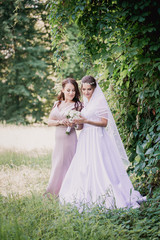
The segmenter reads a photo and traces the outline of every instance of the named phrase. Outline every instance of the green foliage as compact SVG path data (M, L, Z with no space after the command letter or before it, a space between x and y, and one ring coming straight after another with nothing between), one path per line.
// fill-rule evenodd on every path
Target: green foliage
M79 49L82 50L80 55L81 63L88 74L94 75L101 81L101 85L107 97L109 104L114 115L120 132L128 152L129 157L132 164L129 170L131 172L135 171L139 178L140 186L146 192L150 191L155 187L159 185L159 121L160 115L159 111L160 107L160 73L160 60L159 56L160 52L160 34L159 30L160 14L160 2L157 0L141 0L131 1L127 0L107 1L102 0L98 1L92 1L88 0L82 1L64 1L59 0L55 1L50 1L50 20L53 31L54 39L54 44L62 40L66 30L71 24L76 23L81 36L81 41L77 38Z
M95 239L100 240L105 239L112 240L117 239L121 240L136 239L153 239L158 240L160 235L159 226L159 216L160 212L159 201L159 195L155 196L153 200L149 200L147 204L143 205L140 210L110 210L106 211L105 209L96 207L91 211L87 212L79 213L75 207L59 205L58 201L44 199L38 195L34 194L30 197L25 197L21 198L17 196L13 196L7 198L0 196L0 210L1 214L0 221L0 238L4 240L11 239L17 240L20 239L43 239L47 240L56 239L61 239L66 240L71 239L75 240L76 239L91 240Z
M53 99L54 93L52 89L54 85L53 81L48 77L52 72L51 47L51 42L49 32L50 30L46 20L47 14L45 11L45 5L42 1L30 0L25 1L23 0L7 0L0 3L0 16L1 24L0 33L1 37L0 44L0 64L1 68L0 85L0 120L5 120L8 122L13 122L20 123L28 122L30 117L32 117L32 121L40 121L46 111L45 107L46 97L50 102L52 97Z
M136 149L136 151L137 155L133 164L134 168L135 173L136 171L137 176L141 176L141 179L143 179L143 182L147 182L148 188L150 193L151 193L153 188L157 186L159 181L160 181L160 171L159 173L160 165L160 135L159 130L160 122L158 117L156 122L156 120L152 122L152 126L148 129L147 130L147 135L142 142L138 142ZM157 115L160 116L160 114ZM133 168L130 169L133 170Z
M81 41L81 37L78 28L74 25L69 25L64 34L63 33L63 38L60 42L53 41L53 59L55 66L54 70L59 79L64 79L68 77L72 77L76 79L80 79L81 78L85 75L86 71L85 70L81 64L80 51L80 46L79 42Z

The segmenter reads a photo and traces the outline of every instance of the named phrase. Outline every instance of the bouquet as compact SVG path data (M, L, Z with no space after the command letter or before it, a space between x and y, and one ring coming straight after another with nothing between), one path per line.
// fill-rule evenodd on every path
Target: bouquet
M68 121L72 123L73 120L76 119L80 118L80 112L79 112L75 110L71 110L66 114L66 118L70 120ZM69 136L71 129L71 128L72 127L68 126L66 131L66 135L67 133Z

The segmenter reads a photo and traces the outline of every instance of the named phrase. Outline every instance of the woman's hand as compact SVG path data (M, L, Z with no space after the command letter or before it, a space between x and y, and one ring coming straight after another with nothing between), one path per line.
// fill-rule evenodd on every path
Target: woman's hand
M99 127L106 127L108 123L108 119L102 118L98 121L94 121L87 119L83 117L78 118L80 119L75 119L74 122L76 124L85 124L83 123L88 124Z
M69 126L69 122L68 119L62 119L64 120L60 120L60 124L65 126Z
M68 125L66 126L75 127L75 123L72 121L73 122L68 121Z
M84 117L80 116L81 117L72 121L76 124L83 124L87 121L86 120Z

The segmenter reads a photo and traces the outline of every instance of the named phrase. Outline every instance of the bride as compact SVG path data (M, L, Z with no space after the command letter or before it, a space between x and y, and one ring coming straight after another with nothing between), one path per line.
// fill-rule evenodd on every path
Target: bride
M67 203L75 203L78 207L82 203L90 207L96 204L100 205L105 204L106 208L119 208L128 207L137 208L141 202L146 200L146 197L142 197L138 191L134 190L133 186L126 172L123 162L128 160L125 150L112 115L103 93L95 79L91 76L86 76L82 78L81 83L82 92L84 100L84 107L81 113L81 118L75 120L74 124L83 124L83 128L80 134L77 146L77 149L69 169L65 177L59 193L60 201Z

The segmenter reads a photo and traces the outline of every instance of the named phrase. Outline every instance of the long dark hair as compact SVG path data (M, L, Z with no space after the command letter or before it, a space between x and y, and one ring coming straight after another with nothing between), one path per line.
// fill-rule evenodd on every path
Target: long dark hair
M90 84L92 88L94 88L95 89L97 85L96 82L95 78L89 75L85 76L81 79L81 84L86 83Z
M82 104L79 99L80 97L80 92L78 86L78 85L75 79L71 78L67 78L63 80L62 83L62 89L64 89L67 83L71 83L74 86L75 90L75 96L72 101L75 102L74 109L79 110L77 111L81 111L82 107ZM58 97L58 101L59 101L57 105L58 107L62 101L66 99L65 98L63 91L62 93L62 90Z

